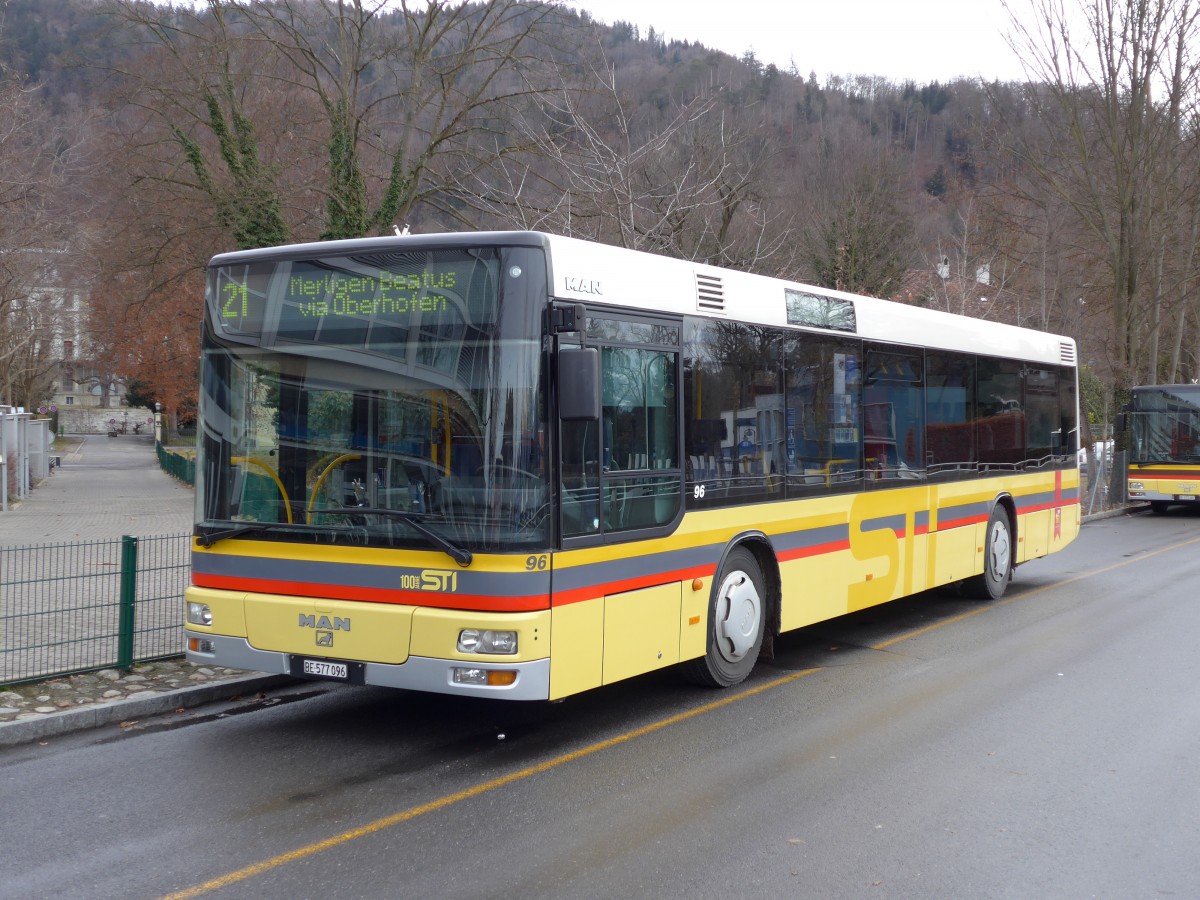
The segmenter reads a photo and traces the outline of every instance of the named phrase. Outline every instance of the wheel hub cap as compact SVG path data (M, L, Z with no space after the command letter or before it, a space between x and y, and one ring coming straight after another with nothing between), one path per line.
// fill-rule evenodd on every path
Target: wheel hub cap
M718 597L715 624L718 648L723 658L730 662L739 662L752 649L760 629L760 622L762 615L762 601L751 578L743 571L730 574L722 583Z
M991 570L998 582L1007 578L1011 557L1011 549L1007 530L997 524L993 531L990 549L991 553Z

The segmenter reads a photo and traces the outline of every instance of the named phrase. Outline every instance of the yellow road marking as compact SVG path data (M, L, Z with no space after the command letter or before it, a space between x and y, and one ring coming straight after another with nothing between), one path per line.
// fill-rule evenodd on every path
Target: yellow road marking
M394 814L218 877L184 890L166 895L162 900L184 900L218 890L327 850L406 822L620 745L797 680L821 670L811 668L792 673L616 736ZM888 640L872 645L870 649L880 650L1009 603L1127 566L1155 556L1200 542L1197 537L1101 568L1018 594L995 603L981 605L977 609L907 632Z
M200 896L262 874L284 865L431 813L625 743L794 681L820 670L811 668L789 674L605 740L527 767L466 789L380 819L280 855L262 861L184 890L166 895L163 900L178 900Z

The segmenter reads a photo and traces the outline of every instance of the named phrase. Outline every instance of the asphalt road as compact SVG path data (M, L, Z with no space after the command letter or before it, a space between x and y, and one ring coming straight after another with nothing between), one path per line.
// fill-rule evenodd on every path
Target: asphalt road
M1146 898L1200 896L1200 712L1196 637L1200 632L1200 515L1126 516L1094 521L1067 551L1023 567L1005 600L988 604L929 594L795 633L778 642L776 659L733 692L707 692L683 685L669 671L555 704L508 705L305 683L271 692L266 700L208 706L186 714L143 720L120 732L85 732L0 751L0 896L75 898L198 896L275 898L492 897Z

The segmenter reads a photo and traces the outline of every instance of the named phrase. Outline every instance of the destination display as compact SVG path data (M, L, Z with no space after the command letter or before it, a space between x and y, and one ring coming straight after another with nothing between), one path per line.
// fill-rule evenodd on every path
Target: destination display
M428 312L446 308L447 302L444 292L456 287L457 273L451 270L406 275L383 271L374 276L339 273L303 273L290 275L284 294L285 303L295 306L300 317L349 316L405 316L415 311Z
M368 330L402 334L414 324L444 324L448 320L461 322L467 314L465 290L475 278L476 286L494 283L480 269L482 260L454 254L449 259L438 259L439 254L423 255L414 268L371 266L368 261L357 261L352 265L310 261L243 264L216 268L210 296L212 318L226 335L256 337L268 334L278 338L361 346Z

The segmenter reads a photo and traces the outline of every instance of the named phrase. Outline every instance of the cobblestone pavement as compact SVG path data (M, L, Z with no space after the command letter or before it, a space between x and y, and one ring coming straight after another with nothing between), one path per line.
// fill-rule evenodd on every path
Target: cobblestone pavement
M108 726L121 729L137 727L140 719L181 712L215 702L239 699L256 699L271 688L295 683L287 676L250 673L234 669L196 666L179 657L168 660L136 665L129 673L109 669L87 674L62 677L0 689L0 748L37 742L68 733Z
M241 670L198 666L180 658L136 664L129 672L112 669L15 685L0 690L0 723L37 719L67 711L107 704L203 685L239 679L249 674Z

